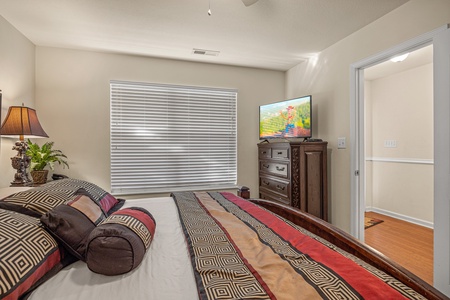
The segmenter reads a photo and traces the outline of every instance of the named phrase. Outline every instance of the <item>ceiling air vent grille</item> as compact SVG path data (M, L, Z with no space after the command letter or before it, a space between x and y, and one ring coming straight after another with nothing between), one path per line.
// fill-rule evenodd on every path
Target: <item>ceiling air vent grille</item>
M199 49L194 48L192 52L193 54L200 55L214 56L218 56L220 52L220 51L211 50Z

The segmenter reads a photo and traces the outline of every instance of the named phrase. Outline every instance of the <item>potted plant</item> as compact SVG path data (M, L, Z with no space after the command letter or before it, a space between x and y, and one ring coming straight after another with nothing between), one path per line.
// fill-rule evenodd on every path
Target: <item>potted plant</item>
M41 184L46 182L48 174L48 169L44 170L48 165L51 170L55 169L54 168L54 163L62 164L65 169L66 165L69 169L69 166L66 160L67 156L63 154L61 150L52 149L54 142L47 142L40 147L37 143L34 143L28 140L28 149L26 153L30 158L30 172L32 177L35 184Z

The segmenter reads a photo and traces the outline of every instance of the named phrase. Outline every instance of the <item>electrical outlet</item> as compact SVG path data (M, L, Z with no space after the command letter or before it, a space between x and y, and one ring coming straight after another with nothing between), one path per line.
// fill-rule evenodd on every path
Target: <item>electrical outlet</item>
M338 149L346 149L346 138L344 137L339 137L338 140Z

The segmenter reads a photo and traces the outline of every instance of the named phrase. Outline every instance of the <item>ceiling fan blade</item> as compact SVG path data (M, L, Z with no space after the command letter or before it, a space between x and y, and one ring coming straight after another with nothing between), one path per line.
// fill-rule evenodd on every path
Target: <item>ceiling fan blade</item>
M242 0L242 2L243 2L245 6L249 6L254 4L259 0Z

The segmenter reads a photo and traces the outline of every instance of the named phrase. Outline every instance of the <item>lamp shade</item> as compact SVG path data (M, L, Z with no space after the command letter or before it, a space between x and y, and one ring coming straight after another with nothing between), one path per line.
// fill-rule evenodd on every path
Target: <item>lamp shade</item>
M35 110L27 107L21 106L11 106L1 127L0 131L0 135L19 136L22 141L24 136L28 136L32 137L35 136L44 137L48 137L48 136L41 126L39 121Z

